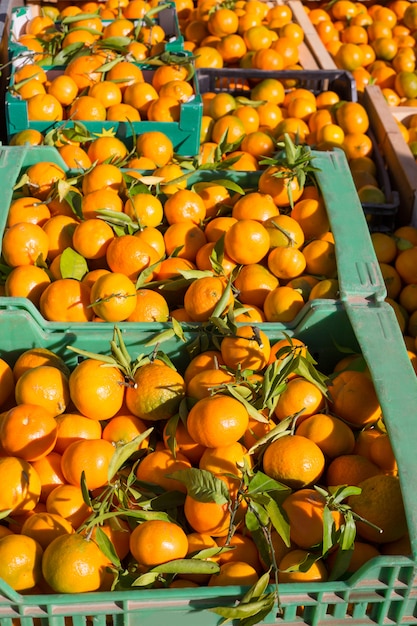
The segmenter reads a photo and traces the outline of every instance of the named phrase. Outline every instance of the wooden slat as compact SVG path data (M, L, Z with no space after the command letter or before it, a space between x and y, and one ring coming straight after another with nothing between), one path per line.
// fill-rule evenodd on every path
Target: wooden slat
M305 42L313 56L319 69L333 70L337 68L331 56L320 39L314 26L309 19L302 3L300 0L289 0L288 4L292 11L294 20L301 26L304 32Z
M417 165L408 145L401 134L394 116L381 91L377 85L366 86L363 103L369 115L371 127L386 161L388 168L400 196L401 202L398 216L400 224L411 224L417 227Z

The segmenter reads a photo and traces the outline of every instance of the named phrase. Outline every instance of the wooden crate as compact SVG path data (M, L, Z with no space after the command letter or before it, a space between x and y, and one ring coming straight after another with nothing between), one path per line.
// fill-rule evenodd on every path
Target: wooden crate
M404 121L412 114L417 113L417 109L412 109L408 107L389 107L380 89L377 85L366 86L363 101L369 115L371 127L376 137L379 146L387 164L390 175L400 195L400 205L398 215L398 221L399 225L410 224L417 227L417 165L409 147L403 137L398 127L397 121Z
M289 0L288 5L291 9L293 14L293 18L302 28L304 32L304 42L313 59L317 69L322 69L333 70L337 68L331 56L320 39L314 26L311 22L301 0ZM303 66L306 69L315 69L311 66L307 67Z

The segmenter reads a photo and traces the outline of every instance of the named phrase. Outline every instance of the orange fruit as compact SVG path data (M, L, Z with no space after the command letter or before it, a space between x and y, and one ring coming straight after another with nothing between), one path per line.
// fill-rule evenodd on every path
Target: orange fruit
M44 318L50 321L60 321L83 322L90 321L93 316L93 312L90 306L90 288L85 284L77 280L68 278L55 280L42 292L39 305L40 311Z
M413 265L417 256L417 248L413 247L402 251L395 259L395 267L401 279L407 284L417 284L417 275L414 269Z
M144 420L157 421L163 419L167 419L176 413L179 405L185 394L185 383L183 378L176 370L169 366L159 362L152 362L137 369L134 376L136 386L134 388L130 386L126 389L126 396L125 401L127 407L132 414Z
M106 162L110 163L122 160L127 156L128 151L124 143L116 137L104 136L97 138L88 145L87 153L92 162L97 163L101 163Z
M5 360L0 358L0 408L5 404L7 400L10 400L15 388L15 383L13 371L11 367Z
M348 498L348 503L354 512L378 527L378 530L362 521L357 523L358 534L365 540L377 543L384 543L396 541L407 533L407 525L399 478L384 474L379 474L368 478L360 483L361 493Z
M265 256L269 250L270 240L268 232L262 224L252 219L241 219L231 226L226 232L224 241L225 251L229 257L239 264L246 264L259 263Z
M263 307L265 315L267 321L272 322L283 322L285 323L293 321L304 306L304 301L302 296L297 290L287 286L279 286L274 289L266 296Z
M220 571L209 578L208 585L209 587L218 586L231 586L235 585L248 586L254 585L258 580L259 576L255 568L244 561L240 561L236 560L220 565Z
M136 302L135 309L127 319L127 321L142 322L164 322L168 321L169 313L169 307L167 302L163 296L158 292L153 291L149 289L139 289L136 293Z
M350 424L354 427L359 428L376 423L381 415L381 409L377 395L372 381L367 374L359 371L347 370L339 373L333 379L329 389L332 411L336 415Z
M115 236L114 232L109 224L97 218L93 218L80 223L75 228L72 241L73 247L80 255L87 259L99 259L105 257L107 249L111 241Z
M62 371L65 375L69 375L70 371L61 357L57 354L45 348L31 348L26 350L19 355L13 367L13 373L15 381L26 371L42 365L46 365L56 367Z
M228 543L228 546L233 547L233 549L225 552L219 556L219 563L222 564L233 561L243 561L249 564L258 572L260 571L261 567L259 553L255 543L249 536L235 532ZM218 537L216 540L216 544L221 547L226 545L227 538L223 537Z
M81 485L81 477L84 472L87 489L94 490L107 484L108 480L108 470L110 461L114 453L115 448L111 443L103 439L95 440L90 440L86 439L73 442L62 454L62 471L67 482L72 485L77 486Z
M47 204L40 202L38 198L24 196L16 199L11 202L7 218L7 226L9 227L19 222L28 222L42 226L49 218L51 216Z
M276 247L269 251L267 261L268 269L280 280L288 281L301 275L306 268L306 260L302 251L296 248L286 247Z
M192 320L198 322L207 321L214 312L216 307L222 298L226 288L226 284L223 278L216 276L208 276L206 277L198 278L192 282L187 289L184 296L184 306L185 310ZM230 294L229 300L225 307L226 310L231 302L232 294Z
M3 417L1 421L0 434L0 438L1 446L8 455L13 456L17 456L27 461L33 461L42 457L51 452L55 444L57 433L57 429L54 414L44 407L34 404L22 403L11 408ZM19 379L19 381L32 372L29 371Z
M198 251L207 241L203 230L196 224L190 220L185 222L180 222L174 223L168 226L164 233L164 239L167 256L171 256L175 251L177 257L194 262Z
M56 593L82 593L91 591L110 590L112 576L107 569L111 564L93 540L87 539L82 534L74 533L62 535L54 539L44 551L42 562L42 572L46 582Z
M246 448L238 442L236 442L229 445L212 448L206 448L199 461L199 468L211 472L226 482L229 489L234 491L238 489L241 479L242 473L237 464L243 464L245 458L248 463L251 467L251 460L247 453Z
M5 481L0 496L0 511L6 511L10 510L14 513L22 513L33 510L39 501L41 490L41 482L39 476L30 463L19 457L15 456L5 456L0 458L0 468L1 474Z
M313 383L301 377L297 376L288 381L286 387L280 395L275 410L275 414L281 421L287 417L300 412L297 423L299 424L309 417L319 412L324 407L324 396L320 389Z
M329 230L329 222L326 209L322 197L317 200L313 199L303 199L296 203L293 208L290 216L297 221L303 230L304 236L307 241L311 239L319 237Z
M192 529L196 532L209 535L213 537L220 537L227 536L230 522L230 513L227 502L223 504L219 504L214 501L201 502L192 497L188 494L185 499L184 508L184 513L186 518Z
M74 532L72 525L64 518L58 515L45 512L34 513L34 514L27 518L23 524L21 531L21 534L25 536L30 537L36 541L44 551L55 537L65 534L70 534Z
M297 489L309 486L319 480L323 473L325 466L325 459L323 454L319 447L312 441L299 435L287 435L279 438L268 445L263 456L263 470L267 475L276 480L293 489Z
M282 506L288 518L290 526L290 536L291 540L297 547L308 549L318 546L322 543L324 530L323 523L324 509L326 504L326 500L324 496L313 489L309 488L303 488L295 491L288 495L283 502ZM331 511L331 515L336 531L340 526L343 519L341 513L337 511Z
M189 459L179 452L174 455L169 449L160 449L149 453L143 458L137 467L136 472L136 476L138 480L147 484L160 487L166 491L177 491L186 492L185 484L180 481L170 477L171 474L177 471L185 470L191 467Z
M97 218L100 214L100 210L104 209L108 209L113 211L120 212L123 210L123 201L112 189L98 189L97 190L84 194L81 199L81 209L84 219Z
M72 402L80 413L93 420L104 420L112 418L122 407L125 393L125 380L121 371L115 367L108 367L104 362L94 359L87 358L79 362L72 371L69 378L69 389Z
M266 297L268 293L278 286L278 279L266 268L260 264L249 264L242 267L233 283L238 292L238 300L244 304L256 306L262 308Z
M116 447L122 445L131 441L142 434L147 430L147 427L142 420L130 414L122 412L121 414L119 413L109 420L103 429L102 438L113 443ZM148 445L148 439L144 439L138 447L138 449L146 448Z
M279 211L272 199L269 195L256 192L250 192L239 198L233 206L232 213L232 217L237 220L250 219L262 222L275 217L279 215Z
M199 225L206 217L206 207L202 199L195 191L186 189L180 189L168 197L164 205L164 214L168 224L191 221Z
M200 399L191 409L188 415L187 422L187 428L191 437L197 442L207 447L217 447L223 445L229 445L239 440L243 435L247 428L249 420L248 414L244 406L237 400L231 397L220 394Z
M39 543L32 538L25 535L15 534L11 534L0 538L0 555L1 559L0 574L5 583L18 592L27 593L42 581L42 565L43 551Z
M278 579L280 583L309 582L324 582L328 579L328 574L325 566L321 560L316 560L305 572L300 566L306 559L309 553L305 550L301 549L294 549L285 554L279 563L278 568L279 572Z
M32 467L35 469L41 481L41 487L40 502L45 502L49 494L55 487L64 483L65 479L62 473L61 466L61 455L56 452L54 447L53 451L37 460L31 462Z
M79 90L90 87L94 84L100 82L102 79L102 73L97 70L104 64L103 57L93 54L91 55L76 57L68 63L63 74L72 78L77 85Z
M163 564L176 559L181 559L186 556L188 548L188 542L186 534L177 523L159 520L149 520L141 523L136 526L132 532L130 538L130 550L133 556L139 564L148 567L152 567Z
M11 267L16 267L22 265L34 265L41 259L46 260L48 254L49 244L49 240L47 235L40 225L27 222L19 222L7 229L4 234L2 242L2 255L6 264Z
M228 372L221 368L214 368L212 369L207 369L194 375L189 381L187 385L187 395L198 400L202 398L212 395L212 390L217 387L234 381L234 376Z
M281 246L289 247L301 248L305 240L305 236L301 226L296 219L289 215L281 214L268 219L264 223L264 225L267 229L270 237L270 248L273 248Z
M129 234L125 234L114 238L110 241L106 251L106 261L113 274L115 273L124 275L132 281L136 281L140 273L155 262L159 260L155 251L151 246L139 238ZM110 277L104 278L103 283L110 283Z
M108 322L116 322L126 320L134 311L136 304L136 291L135 286L131 279L123 273L117 272L111 272L111 273L103 275L96 280L91 289L90 301L94 313L100 318Z
M46 121L55 122L63 120L64 113L63 108L59 100L51 94L37 93L27 99L27 112L28 120L33 121Z
M71 523L76 530L88 517L92 511L90 507L85 503L80 485L63 484L54 488L48 496L46 502L46 509L48 513L56 514L64 518Z
M193 377L198 374L205 371L207 369L213 369L225 364L224 363L220 350L207 350L200 353L191 359L184 372L184 379L187 385Z
M316 443L327 457L334 458L346 454L351 454L353 451L355 440L353 432L349 426L339 418L331 415L318 413L311 416L304 420L297 427L295 432L310 439Z
M230 368L236 370L240 368L243 370L248 369L256 371L261 370L268 364L270 353L270 342L268 336L261 330L249 325L243 325L238 328L233 336L224 337L221 343L221 353L225 364Z
M123 175L121 169L110 163L100 163L91 170L84 174L82 178L82 191L84 195L90 194L92 192L105 189L113 191L117 193L123 189Z
M123 212L130 216L132 220L140 224L141 228L152 227L156 227L161 224L163 217L163 207L161 202L158 197L152 195L147 193L139 193L127 199L124 205Z
M33 265L21 265L16 267L7 275L5 286L6 296L13 298L26 298L32 302L38 308L40 299L43 292L51 281L47 273L40 267Z
M270 194L278 207L284 207L289 206L291 202L295 202L301 197L302 191L296 178L288 177L285 176L285 168L274 166L270 166L265 170L263 171L258 182L258 188L261 193ZM276 173L282 173L284 177L277 177Z
M353 485L357 487L363 480L380 473L380 468L368 458L356 453L354 454L343 454L332 460L327 469L326 474L326 484L332 487L339 485Z

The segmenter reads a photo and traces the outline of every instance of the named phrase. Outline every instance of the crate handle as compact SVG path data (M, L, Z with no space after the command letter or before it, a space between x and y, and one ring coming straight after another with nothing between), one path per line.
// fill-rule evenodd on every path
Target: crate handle
M0 599L2 595L6 599L18 604L22 604L23 600L23 596L15 590L2 579L0 577Z
M381 302L386 298L386 288L374 250L368 227L360 201L353 181L345 154L340 148L330 152L311 151L313 158L312 163L318 170L315 175L328 211L331 228L337 242L336 251L341 299L344 300L350 297L367 299L371 298ZM349 217L345 214L349 210Z
M417 404L417 384L416 375L406 351L404 340L392 307L387 302L381 302L371 306L345 303L345 307L365 359L369 367L379 399L383 415L387 417L386 424L399 469L399 475L407 518L411 546L414 560L417 556L417 503L413 487L417 470L417 460L414 439L409 435L415 431L415 408Z

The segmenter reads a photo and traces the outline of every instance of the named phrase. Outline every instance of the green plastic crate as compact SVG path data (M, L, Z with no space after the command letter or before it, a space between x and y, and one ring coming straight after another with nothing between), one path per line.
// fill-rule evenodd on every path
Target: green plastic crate
M161 131L172 141L175 152L182 156L192 156L198 153L200 145L200 136L203 106L196 76L193 80L194 98L180 105L180 118L178 122L170 122L142 121L133 123L109 121L83 121L84 126L92 133L99 134L104 130L108 131L113 130L117 137L123 141L130 150L133 146L133 136L152 131ZM54 129L64 127L73 127L73 122L67 120L55 122L45 121L29 121L26 101L15 96L7 90L5 96L6 129L8 143L14 135L22 130L34 129L44 134ZM142 70L145 81L150 82L155 69L144 65ZM63 73L64 68L45 68L49 79ZM12 68L11 81L13 81L14 72Z
M339 150L332 152L312 151L313 163L318 169L315 175L326 205L331 226L335 238L340 292L340 300L357 302L368 301L383 301L386 296L386 288L372 244L368 228L343 151ZM8 208L12 199L13 187L20 177L29 166L40 161L51 161L65 168L65 164L56 149L48 146L22 147L2 146L0 150L0 176L9 181L3 204L4 209L0 213L0 253L2 236L6 226ZM190 186L199 181L222 179L228 178L238 183L244 188L256 187L260 172L250 172L202 170L191 175L188 182ZM26 299L0 297L0 302L8 306L17 306L24 309L46 329L66 328L67 324L46 321L32 303ZM295 326L305 314L307 309L305 306L294 321ZM90 331L91 323L73 325L78 328L84 326ZM123 325L132 325L126 321ZM102 328L107 323L101 323Z
M398 463L412 549L411 556L380 556L369 562L347 581L282 584L279 588L281 614L274 610L259 624L264 626L277 624L345 626L347 620L355 626L413 625L417 623L417 507L413 487L417 468L413 439L417 398L417 386L415 374L403 346L403 339L391 307L383 302L354 304L347 302L317 301L309 304L307 314L295 328L280 324L262 324L272 343L282 337L284 332L305 341L316 358L322 371L330 371L342 354L341 349L361 350L367 362L374 381ZM222 620L207 608L223 605L233 606L246 590L241 587L208 587L181 589L134 590L100 593L21 596L0 580L0 626L12 626L20 618L22 626L37 626L39 617L43 626L69 626L65 618L71 617L74 626L159 626L169 621L175 626L218 626ZM89 333L82 329L56 331L43 329L24 309L6 309L0 305L1 355L12 363L23 350L35 345L55 350L71 363L73 355L64 348L69 344L84 349L107 353L111 331L97 324ZM144 345L152 335L146 325L132 325L123 329L123 337L132 356L152 350ZM185 344L174 338L161 346L180 366L188 363L187 344L195 338L195 332L186 331Z
M165 45L165 50L172 52L179 52L183 50L184 38L180 30L175 2L163 2L168 5L160 11L154 18L155 23L161 26L165 33L167 41ZM10 28L8 36L8 55L10 60L28 49L17 42L18 37L25 32L26 25L29 20L39 13L36 6L20 6L13 8L11 18ZM111 21L104 21L104 25Z

